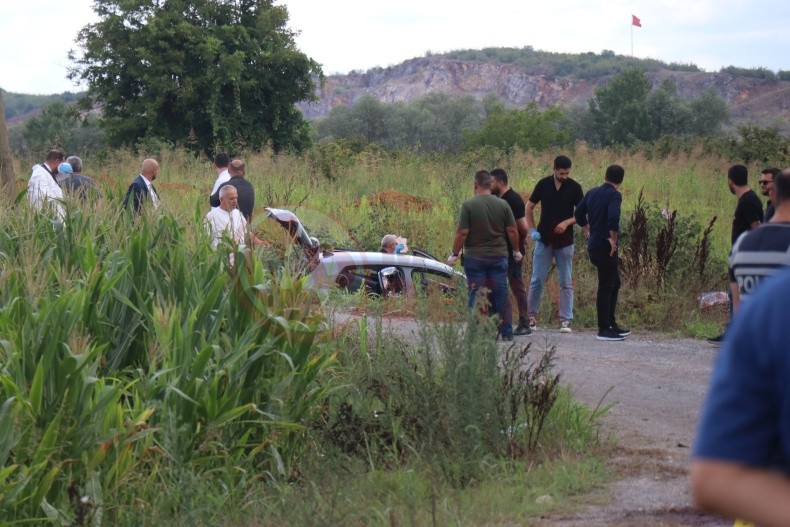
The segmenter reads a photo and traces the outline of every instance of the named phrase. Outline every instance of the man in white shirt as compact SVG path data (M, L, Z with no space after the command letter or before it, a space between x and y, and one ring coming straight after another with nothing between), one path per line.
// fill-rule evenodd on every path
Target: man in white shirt
M245 244L247 222L237 208L238 202L238 193L235 187L228 185L224 185L219 192L220 203L219 207L214 208L205 216L206 227L212 237L211 245L214 249L226 235L236 244Z
M210 196L216 194L222 184L228 182L230 179L230 175L228 169L230 162L230 158L228 154L223 152L221 152L215 155L212 165L217 174L217 178L211 191ZM215 209L219 207L211 207Z
M64 219L65 213L62 204L64 196L62 190L56 181L57 168L60 163L64 161L65 155L60 149L52 149L47 154L44 163L38 164L33 167L32 173L28 183L28 196L29 202L32 208L37 211L41 211L49 208L54 211L60 219Z

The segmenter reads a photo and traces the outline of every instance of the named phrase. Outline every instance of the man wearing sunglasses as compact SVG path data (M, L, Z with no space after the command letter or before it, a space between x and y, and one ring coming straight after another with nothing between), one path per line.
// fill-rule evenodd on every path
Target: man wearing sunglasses
M762 195L769 198L766 205L763 223L769 223L775 212L775 207L771 198L771 194L774 189L774 182L777 176L782 171L777 168L767 168L762 171L759 181L758 179L760 190Z

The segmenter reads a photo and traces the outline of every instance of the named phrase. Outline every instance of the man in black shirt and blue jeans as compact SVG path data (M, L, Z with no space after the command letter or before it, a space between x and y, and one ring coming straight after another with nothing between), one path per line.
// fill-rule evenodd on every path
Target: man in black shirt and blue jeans
M624 178L624 169L618 165L610 165L606 171L604 184L589 191L574 211L577 224L583 227L589 224L588 254L598 273L598 286L596 302L598 325L597 340L612 341L620 341L630 334L629 330L619 327L616 322L615 312L620 285L620 279L618 267L619 261L617 244L622 197L619 188Z
M556 260L557 274L560 289L559 307L560 321L560 333L571 333L570 325L573 317L573 292L572 266L574 250L573 229L575 208L582 199L583 193L581 185L569 177L572 162L567 156L561 155L554 159L552 174L538 181L526 205L526 221L530 236L535 242L533 253L533 266L528 295L528 311L530 327L534 329L540 304L541 294L551 267L552 260ZM533 215L533 209L539 202L541 206L540 220L536 227Z

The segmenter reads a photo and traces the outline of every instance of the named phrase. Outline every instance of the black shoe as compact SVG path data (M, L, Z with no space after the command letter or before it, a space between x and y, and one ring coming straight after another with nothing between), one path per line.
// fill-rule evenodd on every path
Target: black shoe
M611 328L608 328L603 330L599 330L598 334L596 338L597 340L606 341L621 341L625 339L625 337L621 335Z
M527 325L525 325L519 324L517 328L514 330L513 335L518 336L528 335L532 334L532 332L531 328Z
M501 335L500 337L502 341L507 341L505 342L513 341L513 335Z
M726 332L724 332L719 335L714 337L712 337L707 339L708 342L716 344L719 344L723 342L725 338Z
M615 323L611 327L612 330L617 333L621 336L625 337L631 334L631 330L620 327Z

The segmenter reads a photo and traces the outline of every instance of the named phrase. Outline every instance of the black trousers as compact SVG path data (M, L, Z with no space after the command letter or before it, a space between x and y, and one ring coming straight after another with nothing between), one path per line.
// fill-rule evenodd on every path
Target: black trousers
M616 251L613 256L609 256L610 248L588 249L590 260L597 269L598 283L596 302L598 325L600 331L616 325L615 313L619 291L621 284L618 265L620 260Z

